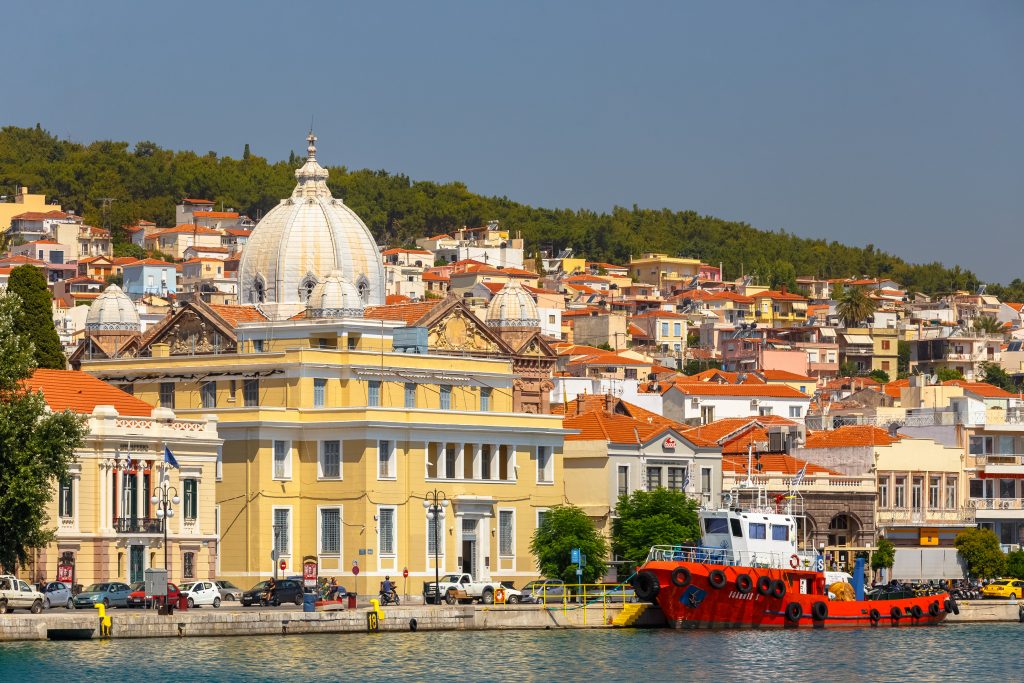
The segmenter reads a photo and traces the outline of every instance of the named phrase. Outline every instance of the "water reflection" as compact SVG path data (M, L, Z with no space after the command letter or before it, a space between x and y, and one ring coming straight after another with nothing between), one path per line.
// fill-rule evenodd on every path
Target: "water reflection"
M842 680L857 681L1024 680L1020 668L1013 662L1024 627L1013 623L912 629L697 632L651 631L537 631L435 632L163 639L0 644L0 681L102 680L125 681L307 681L311 680L440 681L682 681Z

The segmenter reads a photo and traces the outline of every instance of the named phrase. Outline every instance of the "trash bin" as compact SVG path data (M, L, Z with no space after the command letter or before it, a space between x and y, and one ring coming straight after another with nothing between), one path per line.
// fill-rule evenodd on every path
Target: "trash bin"
M315 612L315 605L317 597L315 594L307 592L303 594L303 612Z
M180 594L178 600L177 610L181 611L187 611L188 607L188 597L184 594Z
M347 609L356 609L357 594L354 592L350 592L346 594L347 598Z

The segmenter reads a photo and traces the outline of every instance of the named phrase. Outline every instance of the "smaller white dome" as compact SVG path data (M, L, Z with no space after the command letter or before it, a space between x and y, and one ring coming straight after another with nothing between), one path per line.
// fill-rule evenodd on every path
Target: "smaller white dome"
M535 302L531 294L525 290L517 280L510 280L492 298L487 308L486 323L496 327L538 327L540 323L539 313Z
M329 273L326 278L319 280L310 294L307 303L306 318L362 317L364 310L362 299L357 288L350 282L342 276L341 271L335 270Z
M105 331L118 330L139 332L141 328L139 316L135 305L118 285L110 284L90 306L86 321L86 331Z

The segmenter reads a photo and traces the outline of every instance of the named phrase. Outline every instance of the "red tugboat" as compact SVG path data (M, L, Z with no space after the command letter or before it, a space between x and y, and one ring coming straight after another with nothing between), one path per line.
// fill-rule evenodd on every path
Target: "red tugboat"
M699 511L702 539L700 547L655 546L633 580L637 598L659 604L669 624L677 628L818 628L938 625L950 612L959 613L957 605L947 593L919 594L907 589L864 594L862 578L859 586L826 584L823 558L816 554L797 551L798 517L789 503L783 512L777 511L784 501L778 500L774 508L763 505L746 511L730 506L736 495L727 493L725 509Z

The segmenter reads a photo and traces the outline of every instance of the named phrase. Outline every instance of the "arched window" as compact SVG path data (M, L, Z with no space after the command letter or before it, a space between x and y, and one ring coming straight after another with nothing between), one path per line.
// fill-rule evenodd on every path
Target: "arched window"
M310 272L302 281L299 287L299 291L298 293L300 301L304 303L307 302L318 282L317 278Z
M252 300L253 303L264 303L266 294L265 285L262 276L257 276L254 282Z

